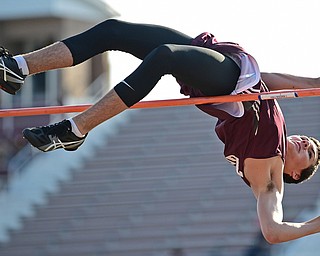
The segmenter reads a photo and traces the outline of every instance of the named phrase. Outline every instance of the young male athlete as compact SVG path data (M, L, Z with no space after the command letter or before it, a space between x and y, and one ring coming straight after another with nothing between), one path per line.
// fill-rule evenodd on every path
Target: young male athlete
M211 33L203 33L194 39L177 31L161 26L129 23L117 20L107 20L80 34L71 37L34 52L13 57L3 48L0 59L0 87L8 93L14 94L19 90L26 76L49 70L76 65L104 51L115 50L127 52L143 60L136 70L117 85L89 109L67 120L52 125L24 129L23 135L32 145L45 152L61 148L68 151L75 150L84 142L88 132L98 125L130 107L145 97L153 88L163 75L170 74L176 78L183 94L193 97L262 92L277 89L319 87L319 79L306 78L280 74L261 73L254 58L238 45L233 43L219 43ZM285 123L281 110L275 99L242 103L229 103L200 105L199 108L217 119L216 132L225 146L224 154L227 159L236 166L237 172L250 187L257 201L257 210L262 232L266 240L271 243L280 243L320 232L320 217L301 223L284 222L282 204L284 182L293 183L300 183L310 178L318 168L320 143L314 138L298 135L287 137Z

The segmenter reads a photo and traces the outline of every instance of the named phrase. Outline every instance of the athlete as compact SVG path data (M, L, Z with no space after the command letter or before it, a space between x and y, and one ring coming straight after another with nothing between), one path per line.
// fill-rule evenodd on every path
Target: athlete
M169 28L155 25L137 24L111 19L103 22L82 33L53 44L37 51L12 57L3 47L0 59L0 85L3 90L14 95L21 87L26 76L53 69L74 66L100 53L110 50L126 51L142 60L138 68L118 84L89 109L67 120L47 126L28 128L23 131L23 135L32 145L45 152L61 148L69 151L76 150L84 141L89 131L101 123L127 109L145 97L154 87L163 75L170 74L176 78L181 87L181 93L194 97L263 92L271 90L319 87L319 79L307 78L281 74L267 73L260 73L258 65L254 58L236 43L219 43L211 33L203 33L193 38ZM318 168L320 143L315 138L299 135L287 137L285 123L281 110L275 99L242 103L207 104L198 106L201 110L218 119L216 133L225 146L224 152L226 159L235 165L237 172L250 187L257 201L257 211L262 232L266 240L270 243L284 242L320 232L320 216L308 221L299 223L284 222L282 204L284 182L300 183L311 178Z

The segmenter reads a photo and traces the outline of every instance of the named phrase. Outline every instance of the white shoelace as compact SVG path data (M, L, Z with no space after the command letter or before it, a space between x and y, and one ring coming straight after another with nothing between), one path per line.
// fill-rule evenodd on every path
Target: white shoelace
M4 81L7 81L7 76L6 75L7 71L6 73L6 67L4 62L2 58L1 61L3 67L4 77Z
M14 72L5 66L5 64L3 60L4 59L1 59L0 68L2 68L4 73L4 81L7 81L7 73L9 73L16 77L15 79L23 81L24 79L24 78Z
M49 135L48 137L49 137L52 142L52 146L51 144L46 150L45 148L45 151L54 150L60 148L60 147L65 148L65 145L64 144L58 137L54 136L53 137Z

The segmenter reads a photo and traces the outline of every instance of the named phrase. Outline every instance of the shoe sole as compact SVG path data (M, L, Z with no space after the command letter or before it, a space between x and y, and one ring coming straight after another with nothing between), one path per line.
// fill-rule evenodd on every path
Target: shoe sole
M0 82L1 84L5 84L5 86L1 85L0 84L0 89L1 89L6 92L12 95L15 95L18 90L21 90L19 89L21 88L17 89L12 86L8 84L4 81L1 79L0 78Z

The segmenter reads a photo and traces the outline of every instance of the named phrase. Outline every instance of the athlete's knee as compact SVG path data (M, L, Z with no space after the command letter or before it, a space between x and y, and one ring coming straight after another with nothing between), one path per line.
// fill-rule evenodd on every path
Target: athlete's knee
M107 34L107 38L116 38L120 36L122 28L121 30L122 23L120 20L116 19L108 19L100 23L100 31L102 35L105 34Z
M163 44L154 49L152 53L154 58L160 59L163 60L167 60L171 58L172 58L173 54L172 45L168 44Z
M121 22L115 19L110 19L102 22L84 32L68 38L61 41L69 48L69 49L73 56L74 61L73 65L76 65L98 54L111 49L116 49L119 43L125 35L125 32L122 32L121 26Z
M151 65L156 69L159 71L162 70L163 74L170 73L171 68L175 58L174 55L175 55L171 45L169 44L163 44L154 49L147 57L146 60L148 60L149 65Z

